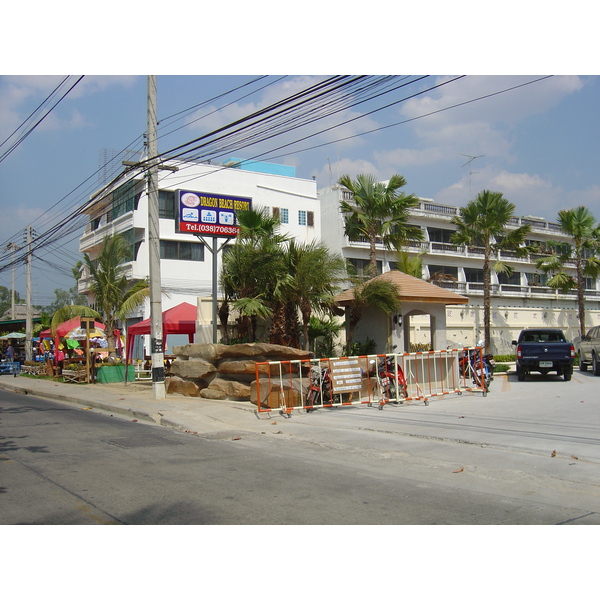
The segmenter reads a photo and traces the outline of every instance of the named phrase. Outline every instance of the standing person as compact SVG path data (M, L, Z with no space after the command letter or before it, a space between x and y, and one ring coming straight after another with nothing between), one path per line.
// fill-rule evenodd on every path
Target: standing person
M9 342L6 353L6 360L9 362L14 362L14 358L15 354L14 353L14 349L11 343Z

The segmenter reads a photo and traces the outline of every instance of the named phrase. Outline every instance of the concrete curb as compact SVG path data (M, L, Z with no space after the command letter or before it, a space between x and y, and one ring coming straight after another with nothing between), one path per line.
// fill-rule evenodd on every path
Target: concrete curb
M32 389L17 385L13 386L5 383L0 380L0 389L24 395L30 395L46 399L58 401L85 407L89 407L109 413L114 413L128 417L134 418L147 421L151 423L156 423L150 412L142 409L136 409L129 407L121 407L108 401L82 399L72 395L67 395L60 393L55 393L42 389Z

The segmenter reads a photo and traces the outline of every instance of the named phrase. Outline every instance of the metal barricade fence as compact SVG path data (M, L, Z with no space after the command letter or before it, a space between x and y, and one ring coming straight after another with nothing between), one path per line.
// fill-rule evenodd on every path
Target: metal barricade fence
M454 393L461 393L460 360L461 349L401 354L385 354L350 357L264 362L256 364L255 397L258 412L270 412L276 410L288 415L298 408L310 411L318 408L347 406L359 404L378 405L379 410L389 403L399 404L422 400L427 406L429 398Z

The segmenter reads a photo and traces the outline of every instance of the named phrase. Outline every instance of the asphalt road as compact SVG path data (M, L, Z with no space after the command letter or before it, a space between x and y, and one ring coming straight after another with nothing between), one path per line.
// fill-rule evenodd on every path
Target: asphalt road
M498 377L486 399L472 395L377 410L361 407L294 415L291 419L274 418L261 422L264 431L244 432L229 431L197 436L4 391L0 392L0 524L600 524L600 427L594 401L599 380L577 372L572 382L549 380L518 382ZM569 422L562 416L566 408Z

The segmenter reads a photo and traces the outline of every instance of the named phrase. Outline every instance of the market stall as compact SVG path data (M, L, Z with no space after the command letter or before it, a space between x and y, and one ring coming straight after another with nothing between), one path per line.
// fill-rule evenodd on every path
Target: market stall
M187 334L190 343L193 343L196 331L197 319L197 307L187 302L184 302L176 306L162 312L163 338L163 353L166 346L166 339L169 334ZM151 334L151 319L147 319L128 327L126 338L126 355L129 363L133 354L134 340L135 336Z
M105 325L89 317L77 316L58 325L53 336L50 329L45 330L40 333L40 343L48 347L52 339L54 346L54 374L61 374L67 380L72 382L85 381L90 382L93 369L91 350L93 346L106 346Z

